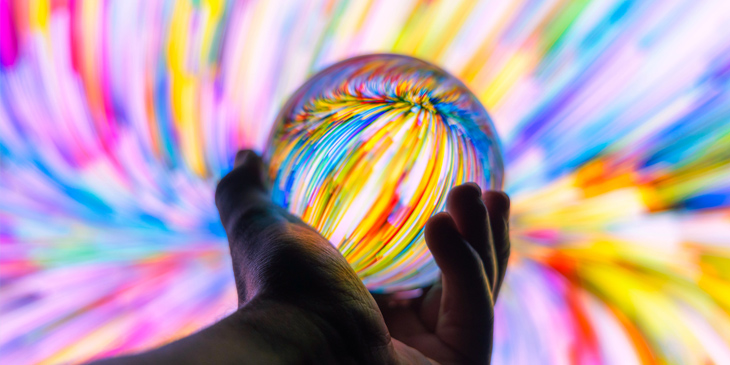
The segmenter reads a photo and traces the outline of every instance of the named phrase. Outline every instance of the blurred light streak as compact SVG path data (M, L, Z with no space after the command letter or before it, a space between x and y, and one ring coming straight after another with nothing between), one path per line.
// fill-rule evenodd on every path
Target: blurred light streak
M0 0L0 362L17 364L73 362L149 348L209 324L235 308L235 298L224 236L212 201L216 179L230 169L235 151L245 146L261 150L281 104L312 74L344 58L375 52L395 52L418 56L461 78L486 105L504 141L507 191L513 196L513 259L496 312L495 363L519 364L550 363L725 363L730 343L730 105L730 3L721 0L615 1L522 0L514 1L318 1L297 3L274 1L148 1Z

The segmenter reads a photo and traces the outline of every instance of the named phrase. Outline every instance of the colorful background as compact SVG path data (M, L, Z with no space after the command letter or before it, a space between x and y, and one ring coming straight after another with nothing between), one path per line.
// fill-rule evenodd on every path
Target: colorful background
M608 1L517 0L513 1L161 1L139 0L95 1L0 0L0 363L9 364L76 362L146 349L197 330L231 312L236 302L226 242L212 201L215 181L231 167L233 153L244 146L261 150L272 122L283 101L311 74L346 57L376 52L395 52L424 58L461 78L488 108L505 145L506 189L513 197L513 250L510 269L496 309L495 364L621 364L644 363L695 364L730 364L730 27L730 3L724 0Z

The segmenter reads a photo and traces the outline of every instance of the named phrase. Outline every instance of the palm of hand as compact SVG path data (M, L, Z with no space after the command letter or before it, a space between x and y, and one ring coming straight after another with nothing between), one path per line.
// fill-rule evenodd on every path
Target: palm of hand
M474 334L482 333L478 337L485 341L475 346L486 351L476 351L478 356L473 358L465 353L464 349L459 345L460 337L459 333L465 328L449 322L449 314L440 312L443 291L439 283L438 287L432 287L420 298L409 301L386 304L379 301L379 305L390 334L396 342L396 347L401 349L407 346L442 364L448 364L471 363L474 359L488 356L491 349L491 323L483 326L473 328L470 332ZM483 309L491 314L492 308L488 306Z

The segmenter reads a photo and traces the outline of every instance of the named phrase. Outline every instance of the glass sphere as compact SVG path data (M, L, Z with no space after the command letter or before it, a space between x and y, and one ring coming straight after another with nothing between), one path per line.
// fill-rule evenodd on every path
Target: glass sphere
M352 58L338 63L315 75L294 93L277 117L265 155L268 163L274 201L312 226L337 247L372 292L385 293L422 287L433 283L440 273L423 238L424 226L429 217L445 209L446 198L450 189L466 182L476 182L483 189L502 189L503 165L497 135L486 110L464 84L440 68L418 59L399 55L378 54Z

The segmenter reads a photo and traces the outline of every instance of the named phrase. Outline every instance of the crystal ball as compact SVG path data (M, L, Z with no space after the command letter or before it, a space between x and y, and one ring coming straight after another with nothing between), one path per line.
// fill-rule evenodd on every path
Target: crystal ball
M379 54L351 58L333 65L315 75L295 92L278 115L265 152L274 201L313 227L337 247L371 292L388 293L427 286L438 278L439 271L425 243L424 226L429 217L445 209L447 195L451 188L466 182L475 182L483 189L502 189L503 164L496 130L484 107L462 82L442 69L419 59L400 55Z

